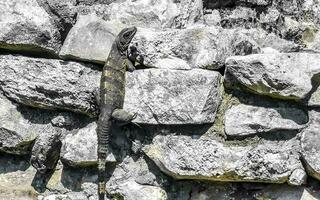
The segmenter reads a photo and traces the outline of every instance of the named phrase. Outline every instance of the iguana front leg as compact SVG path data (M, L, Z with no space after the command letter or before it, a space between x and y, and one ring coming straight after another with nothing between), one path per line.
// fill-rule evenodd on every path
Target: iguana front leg
M125 59L124 63L125 61L124 65L126 68L126 70L130 71L128 72L133 72L135 69L136 71L136 69L133 63L127 58L128 59Z
M126 111L122 109L115 109L112 114L112 118L118 123L121 125L129 124L130 123L137 117L137 113L135 113L133 114Z

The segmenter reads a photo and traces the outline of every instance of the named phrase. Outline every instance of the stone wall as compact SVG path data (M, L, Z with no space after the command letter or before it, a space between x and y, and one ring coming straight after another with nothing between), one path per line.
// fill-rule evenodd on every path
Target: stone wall
M107 190L109 199L146 200L277 199L281 200L320 199L320 132L320 60L320 1L313 0L179 0L0 0L0 199L13 200L97 200L97 146L96 125L98 109L94 94L99 85L101 70L116 34L124 27L136 26L138 31L132 42L144 60L133 73L127 73L125 102L124 109L137 114L134 124L114 128L110 153L107 159ZM36 171L30 163L35 161L35 152L44 160L59 157L57 165L48 162L48 167L53 169L44 175Z

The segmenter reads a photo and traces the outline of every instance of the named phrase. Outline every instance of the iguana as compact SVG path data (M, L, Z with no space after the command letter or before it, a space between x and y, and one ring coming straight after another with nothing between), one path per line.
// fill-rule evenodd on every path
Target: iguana
M100 84L99 97L97 98L100 110L97 129L98 141L98 192L99 200L104 200L105 196L105 170L106 158L108 151L109 140L111 135L111 126L113 122L130 123L137 115L128 113L122 109L124 101L125 89L125 75L126 69L132 72L135 68L131 61L128 58L128 47L137 30L136 27L124 28L118 35L113 43L109 55L103 68Z

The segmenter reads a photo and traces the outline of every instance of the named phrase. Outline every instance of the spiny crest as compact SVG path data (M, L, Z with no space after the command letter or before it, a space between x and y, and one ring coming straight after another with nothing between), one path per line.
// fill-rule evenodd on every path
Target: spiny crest
M128 27L130 28L125 28L118 34L117 39L116 38L118 48L121 52L122 53L126 52L130 43L137 31L137 28L135 27Z

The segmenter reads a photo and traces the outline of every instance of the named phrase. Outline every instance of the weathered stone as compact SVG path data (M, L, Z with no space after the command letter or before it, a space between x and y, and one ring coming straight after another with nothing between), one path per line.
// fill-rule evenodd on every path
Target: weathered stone
M314 177L320 180L320 161L319 156L320 148L319 144L320 140L319 127L320 129L320 112L317 110L311 110L313 111L309 111L309 117L310 121L308 127L302 132L301 141L301 145L303 150L302 153L302 157L306 165L306 168L309 175Z
M65 194L51 194L47 196L38 198L38 200L88 200L87 196L84 193L80 192L69 192Z
M12 156L12 155L1 154L0 157L0 199L17 200L34 200L38 197L38 193L31 185L34 177L37 171L32 167L30 165L28 161L22 158Z
M26 154L30 153L32 145L34 141L37 137L41 137L52 134L58 132L65 134L66 130L58 129L52 126L50 122L50 117L53 117L47 112L41 112L43 111L27 108L19 107L3 97L1 97L0 100L0 140L0 150L8 153L17 154Z
M156 172L154 164L146 161L143 157L137 158L126 157L115 169L112 173L112 175L106 185L109 195L116 196L120 196L125 199L130 199L134 200L145 199L163 200L167 199L167 195L165 191L159 186L159 181L165 177L158 172Z
M112 22L104 20L100 18L96 14L92 14L88 15L79 15L76 23L71 30L68 35L59 54L62 58L66 59L70 59L81 60L100 63L104 63L108 56L111 49L111 47L116 35L120 32L124 25L119 22L114 21Z
M301 169L298 169L294 170L289 178L288 183L291 185L301 185L306 183L307 179L307 172L306 174L305 170Z
M239 105L233 106L228 110L226 111L225 118L225 131L228 136L244 136L268 132L276 131L293 130L297 131L305 127L304 125L308 122L308 117L304 111L300 109L292 107L287 106L279 107L261 107L249 105L241 104Z
M61 154L61 158L62 162L70 166L77 167L84 167L97 165L97 145L98 141L97 140L96 127L97 127L96 123L90 123L85 127L79 130L74 134L68 134L62 142ZM116 161L113 154L111 152L107 157L107 162L114 162Z
M233 181L281 183L287 182L292 173L298 169L304 169L299 159L299 154L297 151L298 142L294 139L288 141L270 142L266 141L255 146L227 146L222 143L216 141L209 138L192 139L187 136L162 136L158 135L153 140L152 144L144 149L145 153L150 157L163 172L177 179L194 179L220 181Z
M202 12L203 6L201 0L185 0L181 1L165 0L157 0L153 1L145 0L140 0L134 1L128 0L120 3L119 2L115 2L109 5L109 10L108 15L109 19L114 20L118 20L127 25L134 25L140 27L150 27L157 28L161 27L166 28L183 28L191 24L198 22L203 22Z
M2 0L0 4L0 48L18 51L35 52L39 53L46 52L52 54L58 54L61 44L61 36L58 28L54 21L50 16L43 8L39 6L36 0Z
M95 99L92 92L99 84L101 71L95 70L93 65L49 59L32 58L8 55L6 56L0 56L0 87L6 96L15 101L30 106L51 109L64 109L87 114L93 116L96 114Z
M55 169L57 163L60 156L61 140L62 133L61 129L59 133L58 131L51 133L47 134L43 134L37 138L32 148L30 161L32 165L39 173L44 174L49 172Z
M195 124L212 123L215 118L215 114L221 98L220 81L220 74L217 72L198 69L188 70L190 71L151 69L144 70L137 70L132 73L127 73L127 81L125 97L124 109L132 113L137 113L137 117L133 122L151 124Z
M294 43L293 41L289 41L279 37L279 36L273 33L269 33L266 31L260 28L254 28L248 29L238 28L237 27L236 32L238 32L238 35L244 35L246 36L257 43L260 48L271 48L277 51L282 53L286 53L295 52L299 50L299 45Z
M227 58L234 55L241 55L256 54L261 52L261 48L270 47L281 52L288 52L297 51L298 45L290 41L284 40L272 33L268 33L262 29L223 29L217 26L194 26L182 30L172 29L168 29L161 31L157 30L140 28L133 39L132 44L134 46L138 49L139 53L144 59L144 65L157 68L178 69L207 68L205 69L217 69L223 66Z
M216 27L201 27L194 27L181 30L177 29L171 29L162 31L149 29L138 29L137 33L133 39L132 44L136 46L140 53L144 58L144 62L143 64L151 67L173 69L209 68L219 68L221 64L230 52L225 55L226 51L230 51L231 41L230 36L226 35L222 36L223 29Z
M289 186L286 184L268 184L246 183L211 183L213 184L194 182L180 181L179 183L172 186L171 191L173 187L175 189L170 193L174 195L170 199L181 199L200 200L217 199L221 200L240 199L244 200L255 199L294 200L319 200L320 196L319 197L318 191L319 187L311 188L308 186L305 187L301 186Z
M110 193L114 195L120 196L124 199L137 200L167 200L167 195L165 191L159 187L146 185L141 185L133 181L128 181L118 186L118 189L112 189L114 190Z
M227 61L226 66L226 83L227 87L232 87L234 84L243 86L251 91L258 94L270 96L274 98L291 99L299 101L306 99L309 105L318 106L320 103L317 87L319 81L317 77L320 72L320 67L318 64L320 60L320 56L317 54L301 53L284 53L282 54L258 54L254 55L230 57Z

